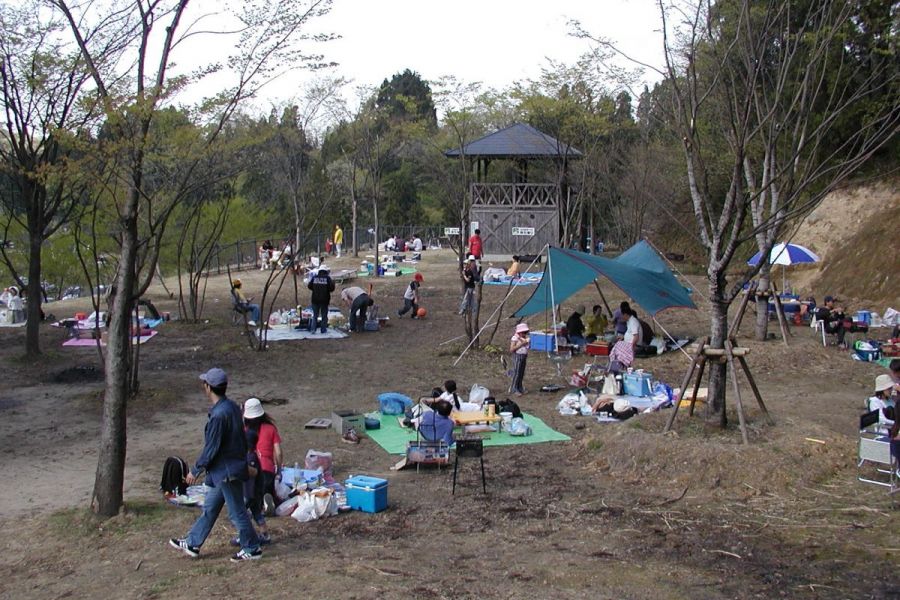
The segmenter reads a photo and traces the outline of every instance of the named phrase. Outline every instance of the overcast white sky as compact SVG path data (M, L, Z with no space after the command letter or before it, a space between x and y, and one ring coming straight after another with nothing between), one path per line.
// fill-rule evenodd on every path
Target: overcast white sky
M335 73L354 80L357 85L375 86L395 73L410 67L428 81L451 74L463 82L481 81L485 87L502 88L518 80L538 77L547 58L571 64L589 48L588 42L569 36L568 20L577 18L590 33L614 39L628 52L647 62L658 64L661 59L658 17L653 0L454 0L447 2L428 0L335 0L332 13L311 23L317 30L337 33L343 38L317 46L327 59L340 63ZM291 98L310 76L306 73L291 73L268 88L259 103L264 105Z

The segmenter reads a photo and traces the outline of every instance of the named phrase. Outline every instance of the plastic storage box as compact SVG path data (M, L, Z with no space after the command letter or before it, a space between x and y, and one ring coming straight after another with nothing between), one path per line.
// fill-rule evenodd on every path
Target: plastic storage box
M357 475L345 480L345 486L348 505L353 509L371 513L376 513L387 509L388 480L361 475Z
M625 394L628 395L640 397L650 396L652 393L652 388L651 375L648 373L641 373L635 372L633 373L625 373L623 376L623 385Z

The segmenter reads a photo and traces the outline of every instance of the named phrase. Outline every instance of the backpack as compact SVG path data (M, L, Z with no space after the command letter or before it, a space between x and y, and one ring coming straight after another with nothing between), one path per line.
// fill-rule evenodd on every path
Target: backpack
M516 402L507 398L507 399L500 401L497 406L497 412L500 413L505 412L509 412L513 414L513 418L522 418L522 412L520 408Z
M180 457L168 457L164 464L160 486L160 490L166 493L177 493L177 495L184 495L187 489L187 485L185 481L188 471L187 465Z

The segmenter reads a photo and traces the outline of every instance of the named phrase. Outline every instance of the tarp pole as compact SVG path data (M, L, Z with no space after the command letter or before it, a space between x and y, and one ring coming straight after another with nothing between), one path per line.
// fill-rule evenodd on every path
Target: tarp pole
M665 334L688 359L689 361L694 359L679 345L677 341L658 321L655 317L651 315L651 319L656 323ZM682 396L684 395L682 391Z
M605 306L611 321L613 318L613 314L607 301L600 287L597 279L595 277L594 282L595 286Z
M493 318L502 307L515 289L517 286L510 285L506 295L491 314L488 319L486 324L474 335L472 339L459 356L454 362L452 366L456 366L463 357L487 327L493 324L492 322ZM548 249L546 244L539 254L537 254L526 270L525 272L528 273L545 249ZM549 268L549 251L548 253L548 270Z
M555 326L557 322L557 307L555 301L555 294L554 290L551 257L548 247L547 256L547 272L550 276L551 312L552 321L551 325L551 329L553 332L554 338L554 342L552 345L550 343L546 344L546 352L549 357L551 351L551 346L555 349L556 347L555 341L556 339L556 333Z

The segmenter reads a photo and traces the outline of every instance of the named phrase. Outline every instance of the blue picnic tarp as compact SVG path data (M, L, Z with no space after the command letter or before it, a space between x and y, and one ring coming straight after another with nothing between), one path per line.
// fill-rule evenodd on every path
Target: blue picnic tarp
M543 278L531 297L514 313L513 317L522 318L548 310L554 303L558 305L601 276L606 277L653 317L660 311L670 308L696 308L687 290L676 278L659 256L646 241L642 241L614 259L597 256L573 250L550 247Z

